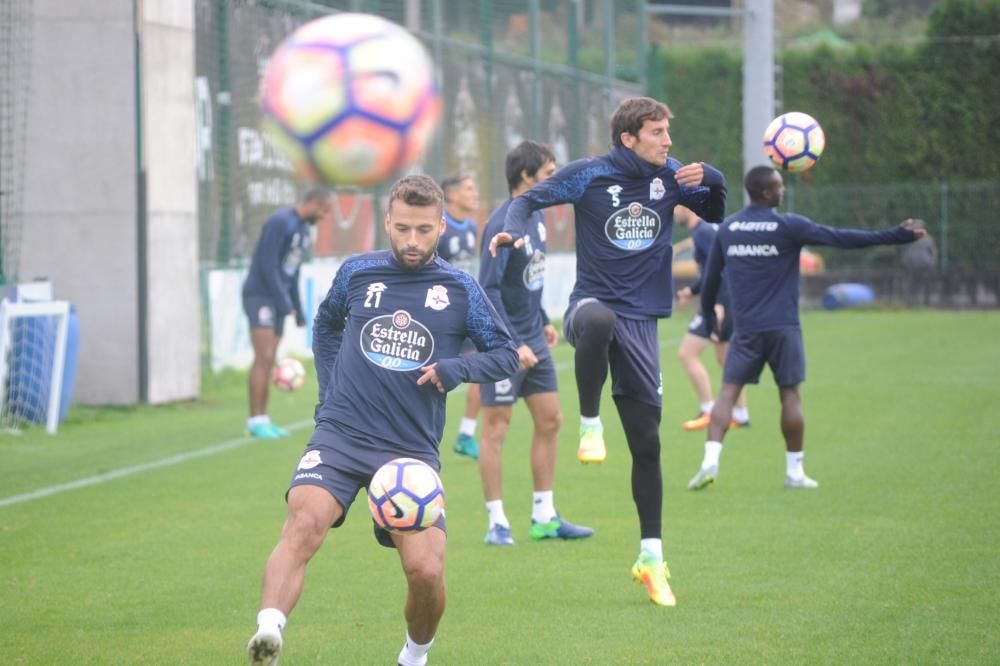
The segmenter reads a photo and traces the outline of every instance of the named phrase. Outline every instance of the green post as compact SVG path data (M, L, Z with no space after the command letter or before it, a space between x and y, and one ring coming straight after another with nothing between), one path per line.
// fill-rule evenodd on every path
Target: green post
M529 0L530 41L530 55L532 62L534 81L533 80L532 98L531 138L541 141L545 136L545 128L543 118L543 89L541 77L540 18L540 0Z
M571 149L570 158L574 159L583 155L584 151L582 147L581 131L581 119L582 115L579 111L582 107L581 89L578 63L579 39L577 8L577 3L571 1L568 5L568 63L572 71L573 109L567 114L570 118L571 128Z
M637 8L639 40L638 51L636 57L637 77L642 90L649 94L650 90L649 85L649 64L647 59L650 54L649 51L646 4L646 0L637 0Z
M940 208L941 230L940 267L942 271L947 271L948 267L948 244L949 226L948 203L948 183L943 181L940 187Z
M480 42L484 50L485 94L485 103L484 108L489 119L495 108L494 69L493 19L494 15L494 0L480 0L479 4L480 12ZM496 165L496 159L486 159L486 184L484 188L483 177L478 178L480 191L486 195L485 199L489 201L494 188ZM493 132L489 137L489 146L493 145ZM488 121L486 127L492 127L493 123Z
M219 100L215 142L217 148L215 154L218 164L216 177L219 185L219 201L221 221L219 238L216 250L216 260L219 265L226 265L230 259L233 221L233 205L231 191L231 180L232 176L230 144L231 98L228 47L229 2L225 0L216 0L216 52L218 72L218 90L215 98Z
M444 33L442 15L441 0L432 0L431 20L432 40L432 52L434 63L435 76L437 77L441 96L445 100L443 60L444 54L443 45ZM443 129L439 128L436 138L432 144L430 154L430 173L440 181L446 168L443 147Z

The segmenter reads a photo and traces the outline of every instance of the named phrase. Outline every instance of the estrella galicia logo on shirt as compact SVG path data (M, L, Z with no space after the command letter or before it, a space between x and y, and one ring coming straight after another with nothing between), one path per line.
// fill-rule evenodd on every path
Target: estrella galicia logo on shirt
M368 360L383 368L395 371L408 371L419 368L427 364L434 351L434 340L428 329L404 310L398 310L392 314L379 316L368 321L362 329L360 342L362 351Z
M661 221L659 215L653 210L637 202L633 202L626 207L615 211L608 219L605 224L606 235L613 244L622 249L632 251L640 251L650 247L660 233L661 227Z
M544 284L545 262L545 254L536 248L531 258L526 265L523 272L523 279L526 289L530 291L537 291L543 288Z

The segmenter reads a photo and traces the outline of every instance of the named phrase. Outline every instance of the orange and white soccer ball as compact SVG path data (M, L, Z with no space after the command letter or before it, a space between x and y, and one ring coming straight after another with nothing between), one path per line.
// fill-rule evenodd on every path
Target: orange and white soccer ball
M300 27L279 46L269 61L260 84L260 104L265 132L281 148L299 174L311 180L335 184L372 186L409 167L425 153L441 114L441 101L431 59L422 44L401 26L371 14L345 13L322 17Z
M444 490L438 475L429 465L416 459L403 457L391 460L377 470L368 486L369 509L376 524L388 531L403 534L421 531L433 525L444 512Z
M305 382L305 369L302 363L294 358L285 358L276 365L273 372L273 382L276 387L282 390L289 391L296 391L302 388Z
M811 168L819 159L825 147L825 133L817 121L810 115L799 112L788 112L777 117L766 128L763 138L764 151L777 168L792 172L802 172Z

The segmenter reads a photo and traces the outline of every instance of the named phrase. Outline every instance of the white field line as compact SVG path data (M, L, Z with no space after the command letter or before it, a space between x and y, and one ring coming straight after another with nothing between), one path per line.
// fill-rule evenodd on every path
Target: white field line
M162 459L123 468L61 484L43 487L33 491L0 499L0 508L24 503L69 491L92 486L144 472L163 468L238 448L258 440L248 435L196 450L179 454ZM314 421L310 419L285 426L286 430L293 431L313 425ZM574 365L573 361L563 361L556 364L557 371L572 369ZM676 339L661 340L660 349L677 344ZM465 391L467 385L463 384L455 391Z
M119 469L61 484L44 487L33 491L0 499L0 508L23 503L76 489L88 487L151 470L161 469L199 458L216 454L244 446L253 442L262 441L250 436L244 436L196 450L174 455L166 458ZM313 419L285 426L286 430L293 431L313 425Z

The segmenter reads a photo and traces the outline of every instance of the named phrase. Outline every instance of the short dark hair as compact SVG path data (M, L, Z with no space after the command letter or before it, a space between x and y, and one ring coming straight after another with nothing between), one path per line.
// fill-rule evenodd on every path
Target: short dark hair
M766 165L759 165L750 169L746 174L744 180L744 186L749 196L752 201L761 201L765 199L765 192L772 186L774 177L776 171L773 167Z
M323 187L311 187L303 193L300 199L300 203L306 203L314 201L329 199L332 195L331 191L327 188Z
M555 162L554 155L548 146L532 140L524 140L509 152L506 157L505 171L509 192L513 192L522 182L522 173L533 175L548 162Z
M415 206L437 206L439 213L443 211L444 196L441 187L429 176L418 174L406 176L395 182L390 191L387 208L391 209L392 202L398 200L408 205Z
M471 180L471 176L462 174L445 177L441 182L440 185L445 201L450 201L451 192L456 189L459 185L467 180Z
M636 136L646 120L659 120L672 118L673 115L668 106L664 103L649 97L633 97L623 101L613 113L610 119L612 143L616 146L623 146L621 139L621 133L627 133Z

